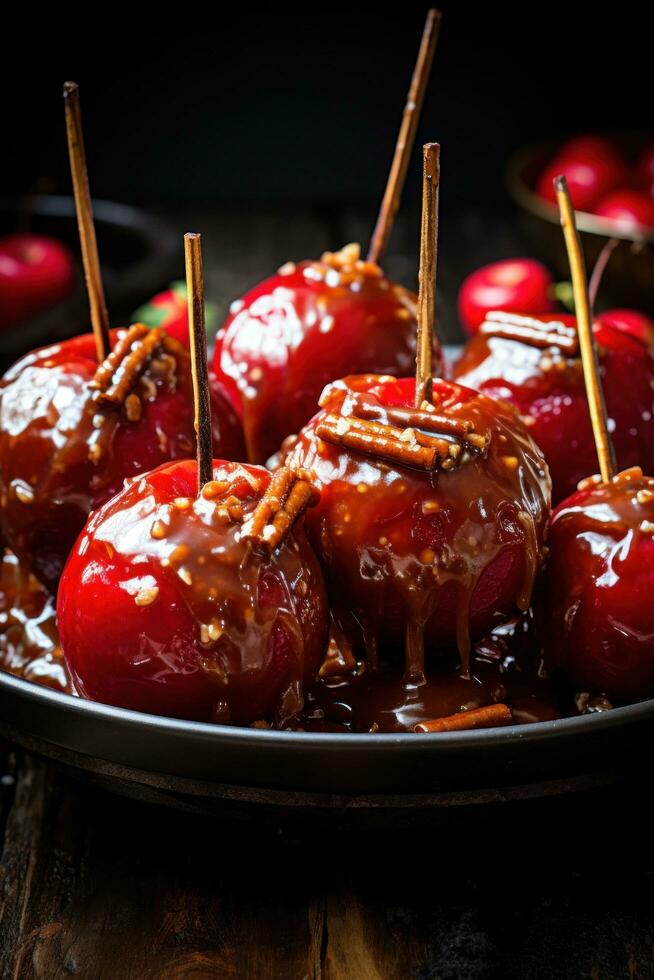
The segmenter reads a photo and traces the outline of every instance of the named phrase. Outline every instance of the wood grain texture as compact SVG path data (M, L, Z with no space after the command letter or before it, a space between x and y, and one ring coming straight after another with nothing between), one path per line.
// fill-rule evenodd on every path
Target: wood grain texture
M343 835L307 832L301 837L197 817L119 798L60 774L47 763L4 755L6 821L0 873L0 977L7 978L187 978L374 980L493 980L497 978L647 978L653 976L654 922L654 855L649 847L648 810L637 797L567 810L564 823L553 817L555 803L534 805L512 812L512 828L497 821L480 827L450 826L428 834ZM518 844L520 861L511 861L511 829Z

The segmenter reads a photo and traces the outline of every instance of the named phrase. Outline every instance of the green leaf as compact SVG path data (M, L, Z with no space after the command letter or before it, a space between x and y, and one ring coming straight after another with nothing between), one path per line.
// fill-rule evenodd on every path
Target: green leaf
M574 313L575 309L574 300L574 296L571 282L563 281L554 284L551 290L551 295L563 306L570 312Z
M151 328L159 327L168 317L169 312L165 306L156 306L151 303L147 303L137 309L132 316L132 322L140 322Z

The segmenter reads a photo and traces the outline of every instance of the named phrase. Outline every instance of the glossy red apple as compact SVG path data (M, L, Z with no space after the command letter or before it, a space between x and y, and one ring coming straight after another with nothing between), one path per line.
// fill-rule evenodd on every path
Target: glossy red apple
M621 232L637 234L642 229L654 229L654 201L647 193L627 188L619 188L601 199L596 205L594 209L595 214L613 222Z
M30 353L17 362L0 380L0 532L22 562L54 592L64 562L91 509L98 507L121 488L124 479L152 468L171 459L192 457L195 452L190 357L177 343L172 354L153 358L139 377L124 404L103 412L98 408L92 383L98 367L94 337L86 334ZM216 451L241 459L244 452L241 426L228 400L213 389L213 438ZM120 332L113 332L114 343Z
M423 637L428 650L458 647L464 662L470 654L470 642L504 620L518 607L526 608L539 561L542 536L549 515L550 485L541 454L511 408L462 386L442 379L434 382L434 418L446 417L448 425L468 425L487 443L484 451L466 451L445 462L445 469L427 472L410 461L400 464L370 450L334 444L322 430L327 423L346 435L361 416L396 427L401 445L409 445L419 430L429 440L429 413L413 417L414 380L354 375L331 385L324 393L321 412L303 429L287 460L289 465L310 471L321 494L319 503L307 513L307 530L325 569L332 607L339 626L357 648L374 661L378 652L388 651L395 660L407 637L407 661ZM455 451L446 439L444 449Z
M529 431L543 452L550 468L553 487L553 499L556 504L574 491L578 483L597 468L596 456L573 316L560 314L522 319L517 325L524 333L522 339L505 335L511 324L503 324L501 319L512 320L510 314L492 313L477 335L468 342L453 369L453 377L461 383L512 404L529 426ZM600 371L619 465L624 468L639 464L654 468L654 356L646 343L624 328L615 328L601 317L593 326L599 350ZM566 352L564 343L573 347Z
M553 311L556 307L552 297L553 279L546 267L536 260L528 258L516 258L495 262L482 267L466 277L459 290L458 301L459 318L465 330L473 335L490 310L499 310L529 314L541 314Z
M56 305L72 293L75 281L75 268L72 253L63 243L47 236L23 233L0 237L0 330L22 322Z
M654 604L651 599L654 582L654 479L644 476L638 467L620 474L609 485L590 481L557 508L552 517L548 538L549 555L545 580L545 621L547 629L547 657L550 667L561 672L577 691L604 694L618 702L654 695Z
M626 181L628 174L626 165L610 142L601 137L586 136L574 139L564 145L540 175L536 188L539 195L549 202L555 204L556 200L553 182L557 176L565 175L573 204L576 209L584 211L593 211L596 204L612 190Z
M231 314L218 335L213 362L214 375L226 388L243 422L250 461L263 462L275 452L286 437L295 433L315 414L323 387L336 378L355 371L408 375L414 369L416 322L415 296L387 279L378 265L361 260L358 245L351 245L336 253L325 253L320 261L290 263L231 305ZM435 374L441 365L440 349L434 355Z
M301 524L296 523L273 554L252 547L242 532L245 522L271 481L268 470L214 460L213 479L197 498L197 467L194 460L173 462L127 482L122 490L91 516L66 565L58 593L58 621L65 658L81 694L93 699L131 709L196 720L245 725L266 721L282 728L297 722L305 688L317 675L327 642L328 615L321 571Z
M621 308L604 311L596 317L597 321L608 326L626 333L650 347L654 348L654 320L641 311L631 309Z

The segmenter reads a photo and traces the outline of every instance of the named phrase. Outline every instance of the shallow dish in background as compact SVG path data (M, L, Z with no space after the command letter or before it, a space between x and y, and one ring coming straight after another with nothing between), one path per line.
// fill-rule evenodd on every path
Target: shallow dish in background
M624 240L613 253L603 276L601 292L606 306L635 307L654 316L654 229L643 228L637 243L612 222L587 212L577 211L576 215L589 271L609 238ZM521 211L522 224L533 242L535 254L553 267L562 279L569 279L569 270L557 206L542 199L535 191L536 182L545 165L551 161L563 140L531 145L520 150L511 157L506 172L506 183L510 195ZM643 133L610 136L626 157L632 157L648 139Z
M97 199L93 204L107 302L113 323L120 325L140 305L177 275L181 266L181 236L176 235L166 222L149 212L127 205ZM81 267L78 267L77 287L70 298L34 318L0 332L0 370L4 369L28 350L89 330L89 317ZM15 230L21 214L29 214L29 231L45 234L61 241L70 248L75 256L79 256L79 244L73 197L44 195L33 198L0 199L0 235L9 234Z

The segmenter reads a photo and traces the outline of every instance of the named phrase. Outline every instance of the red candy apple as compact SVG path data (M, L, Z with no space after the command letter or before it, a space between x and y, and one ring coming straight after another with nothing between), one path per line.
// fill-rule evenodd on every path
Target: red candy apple
M333 612L341 629L374 666L378 650L395 656L406 637L408 675L415 671L423 640L428 648L457 648L466 668L472 639L478 638L519 608L528 607L549 509L550 487L542 456L513 410L469 389L447 381L434 381L433 402L414 410L415 380L353 375L328 387L321 401L322 410L301 432L287 462L312 472L321 500L307 515L308 533L324 565Z
M619 188L601 199L594 208L594 213L615 223L616 227L626 234L637 233L644 228L650 229L654 227L654 200L646 193L626 188Z
M540 175L537 184L537 193L546 200L552 203L556 203L556 195L553 186L553 180L561 174L566 177L573 204L576 209L584 211L593 211L597 203L607 194L626 180L627 168L612 144L601 137L586 136L577 138L564 145Z
M553 499L556 503L573 492L579 482L597 467L574 317L564 315L526 318L500 312L491 314L476 336L469 341L453 370L453 376L457 381L510 403L525 420L534 439L542 450L549 465L553 487ZM654 467L654 357L646 344L623 330L614 328L600 318L593 328L599 351L600 369L619 466L628 467L640 463Z
M147 303L142 306L134 313L132 318L134 322L142 322L151 328L162 327L168 335L176 340L188 349L190 345L189 334L187 293L186 282L179 281L174 283L167 289L157 294ZM215 307L210 302L205 302L205 320L209 334L215 328L216 314Z
M73 258L68 248L57 240L41 235L23 233L0 237L0 329L19 323L57 304L72 292L75 279Z
M359 246L352 245L335 254L326 253L319 262L290 263L234 304L223 330L219 331L213 362L214 374L225 386L242 419L250 460L260 463L275 452L286 437L297 432L315 412L322 388L330 381L352 371L403 374L412 372L415 356L415 297L400 286L392 284L377 265L359 259ZM439 353L435 358L435 368L441 363Z
M596 321L614 329L622 331L632 336L647 346L654 348L654 320L643 312L636 310L619 308L604 311L596 317Z
M58 623L67 663L82 694L93 699L128 708L184 718L244 725L266 721L280 728L297 722L306 685L316 676L327 641L327 608L320 568L299 521L303 507L292 506L301 498L305 507L314 490L301 478L284 470L273 477L263 468L213 461L213 478L197 497L197 465L191 460L171 463L126 483L125 488L91 516L66 565L58 593ZM257 528L261 508L272 507L287 493L275 519L268 510ZM287 533L279 535L273 520L284 518Z
M458 297L458 309L460 321L468 333L475 333L489 311L499 309L511 312L529 314L542 314L555 310L555 304L552 299L553 279L547 268L537 261L529 258L516 258L495 262L480 268L467 277L462 283Z
M654 695L654 604L650 601L654 584L654 479L643 475L639 467L618 474L609 484L589 479L556 509L552 517L548 538L549 554L545 584L546 612L545 619L548 635L547 653L550 666L563 674L578 691L607 694L612 700L624 701Z
M128 331L114 333L114 351L99 368L93 336L82 336L27 354L0 380L0 529L4 540L44 584L54 589L68 554L91 509L100 505L121 488L124 479L150 469L166 461L194 455L195 441L189 355L180 345L158 332L137 324ZM214 392L213 433L215 450L239 458L243 452L241 427L229 403Z

